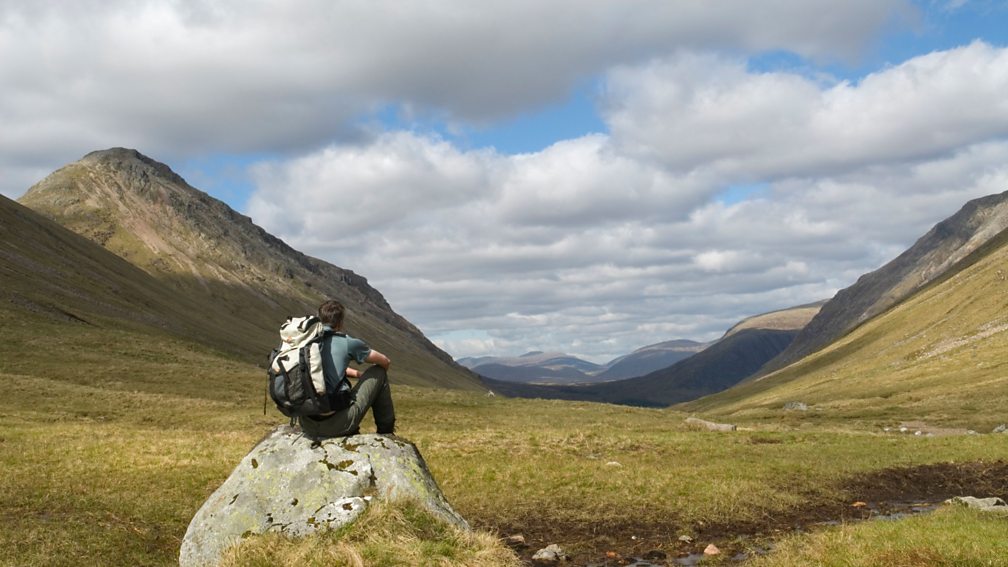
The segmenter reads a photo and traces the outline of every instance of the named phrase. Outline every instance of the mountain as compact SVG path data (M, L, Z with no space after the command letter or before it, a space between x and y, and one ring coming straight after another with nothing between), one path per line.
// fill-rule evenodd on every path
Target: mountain
M604 371L595 375L596 380L604 381L617 380L641 376L670 366L703 350L709 344L680 339L662 342L640 348L627 355L615 359L606 364Z
M1004 421L1004 408L1008 400L1008 308L1008 230L1003 230L901 301L825 347L780 370L747 381L725 391L681 405L679 409L709 414L779 420L787 416L782 408L789 402L801 402L810 407L809 412L791 412L797 418L864 420L884 425L908 421L975 429L984 433ZM867 304L868 300L850 296L850 303ZM980 204L996 203L1000 198L979 200ZM958 223L943 223L941 231L954 227ZM958 241L957 231L949 232Z
M557 384L594 383L640 376L669 366L702 350L707 344L686 340L672 340L640 348L629 354L617 358L603 365L599 365L562 353L531 352L517 357L494 357L490 356L463 358L456 361L487 379L535 384Z
M92 153L60 169L31 188L19 202L101 246L140 270L158 283L171 301L194 306L204 314L206 333L195 333L190 337L243 357L263 358L276 341L276 328L289 315L312 313L323 298L336 298L348 306L347 330L364 338L395 361L395 379L401 383L480 389L478 379L431 343L415 326L393 311L382 295L357 274L296 251L220 201L190 186L168 167L133 150L116 148Z
M886 265L859 278L855 284L837 293L833 299L829 300L782 354L767 365L766 372L781 368L829 344L871 318L883 312L941 276L954 265L1003 231L1008 227L1008 192L971 200L957 213L936 225L910 248Z
M517 397L546 398L593 401L643 406L660 407L697 398L729 388L755 373L768 361L782 352L816 311L815 307L803 306L778 312L773 316L758 316L750 319L744 329L736 325L720 339L695 354L668 367L640 377L585 385L546 386L483 380L494 391ZM760 328L760 320L774 328Z
M532 383L569 383L593 381L593 375L603 369L599 365L562 353L550 353L535 351L516 357L484 357L459 359L459 363L482 376L498 380Z

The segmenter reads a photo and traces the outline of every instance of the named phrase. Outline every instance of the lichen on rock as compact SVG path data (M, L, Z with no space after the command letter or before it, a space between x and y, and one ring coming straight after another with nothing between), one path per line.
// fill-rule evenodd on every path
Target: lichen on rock
M324 529L335 529L354 521L366 508L372 499L412 499L421 503L434 514L453 524L468 530L468 523L452 509L441 492L415 445L405 439L371 434L315 441L302 435L299 429L281 425L275 429L244 457L221 487L210 496L193 518L183 539L179 559L181 567L214 565L227 547L246 537L273 531L300 537Z

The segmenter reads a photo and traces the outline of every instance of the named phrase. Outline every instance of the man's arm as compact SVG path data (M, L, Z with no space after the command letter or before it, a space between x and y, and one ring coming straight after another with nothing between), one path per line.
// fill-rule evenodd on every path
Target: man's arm
M372 349L369 354L365 361L365 362L377 365L388 371L390 364L390 359L385 355L376 350Z
M345 370L345 374L347 378L359 378L360 372L353 368L349 368L349 367Z

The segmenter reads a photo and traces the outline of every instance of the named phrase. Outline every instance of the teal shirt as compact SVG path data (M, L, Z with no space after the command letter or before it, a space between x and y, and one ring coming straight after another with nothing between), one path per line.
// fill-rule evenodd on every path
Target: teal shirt
M346 374L346 369L352 359L361 365L365 362L371 351L370 347L363 341L340 333L329 335L326 340L329 348L322 348L322 360L327 392L334 392ZM326 331L332 331L331 327L325 326Z

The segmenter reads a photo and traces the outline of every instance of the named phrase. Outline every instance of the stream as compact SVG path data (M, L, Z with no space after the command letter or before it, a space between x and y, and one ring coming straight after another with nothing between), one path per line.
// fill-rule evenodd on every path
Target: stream
M804 526L797 526L793 533L808 533L818 528L835 526L868 520L893 521L920 514L932 512L940 506L942 502L902 501L888 501L890 502L867 503L859 508L863 517L814 522ZM672 557L666 556L660 559L651 557L658 555L666 555L662 552L650 552L648 558L638 557L628 557L587 562L586 567L646 567L697 566L706 556L700 551ZM754 555L764 555L775 549L770 537L741 534L732 539L714 543L724 552L731 553L730 560L734 562L742 562Z

